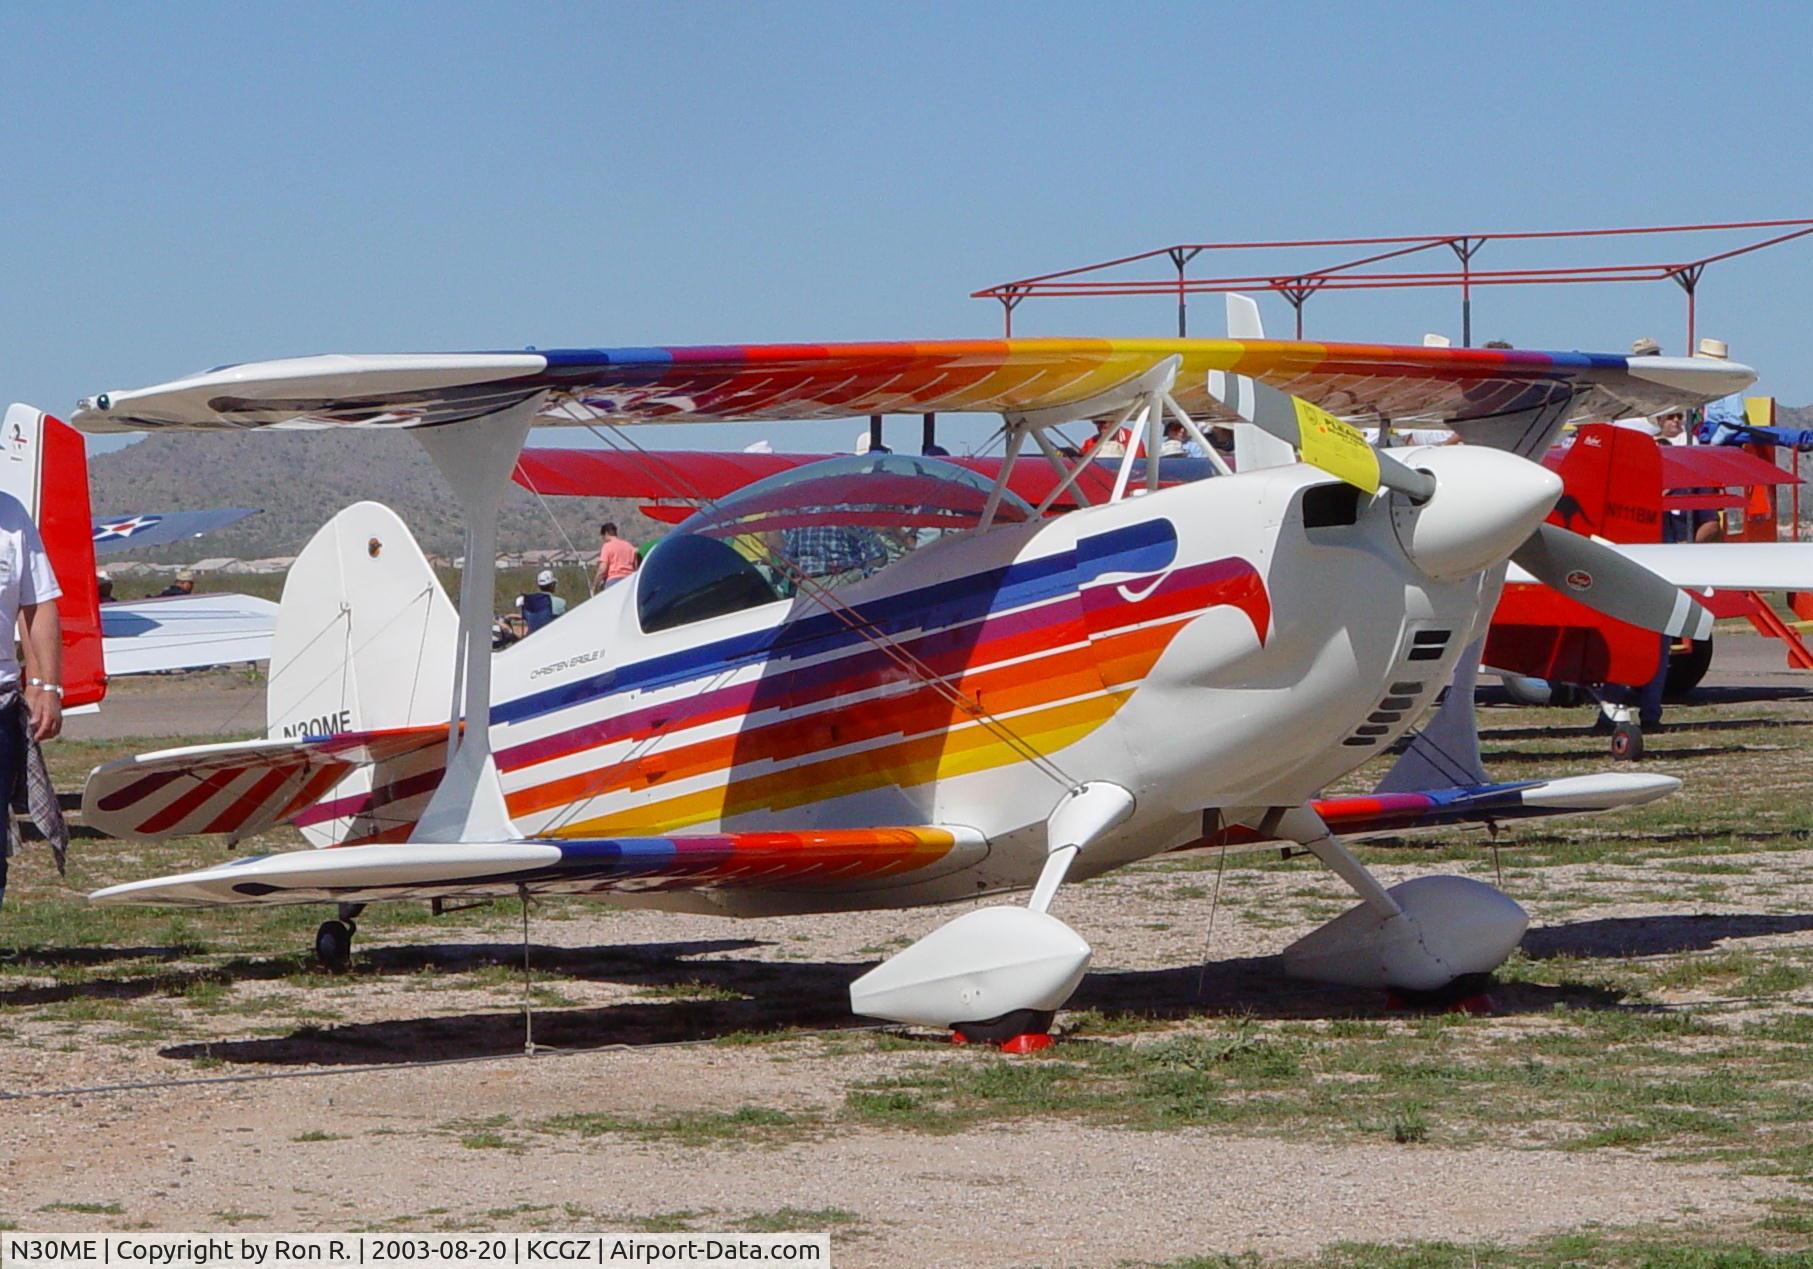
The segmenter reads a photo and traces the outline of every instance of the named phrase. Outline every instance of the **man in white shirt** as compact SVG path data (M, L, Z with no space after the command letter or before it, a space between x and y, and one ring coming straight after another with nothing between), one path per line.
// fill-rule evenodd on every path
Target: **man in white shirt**
M10 494L0 493L0 621L9 635L0 639L0 794L10 805L13 793L25 782L28 764L37 763L39 781L48 786L35 745L60 733L62 718L61 647L60 621L55 601L61 592L38 531L22 504ZM11 852L14 834L9 820L0 827L6 836L0 843L0 902L4 899L7 855ZM10 632L18 629L25 653L22 667Z
M62 593L37 528L21 503L11 495L0 493L0 630L18 630L25 650L22 668L11 638L0 639L0 697L22 688L34 738L42 740L56 736L61 728L61 639L60 620L54 600Z

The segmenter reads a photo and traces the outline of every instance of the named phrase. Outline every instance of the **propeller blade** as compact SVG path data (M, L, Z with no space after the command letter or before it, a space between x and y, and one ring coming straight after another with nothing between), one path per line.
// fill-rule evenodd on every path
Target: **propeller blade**
M1511 557L1521 568L1562 594L1624 622L1675 637L1708 638L1715 620L1711 611L1685 591L1643 565L1598 542L1545 522Z
M1370 494L1383 486L1403 493L1418 502L1426 501L1435 491L1435 479L1427 473L1415 470L1371 445L1360 431L1313 404L1246 376L1211 370L1207 384L1209 393L1246 421L1300 450L1303 460Z

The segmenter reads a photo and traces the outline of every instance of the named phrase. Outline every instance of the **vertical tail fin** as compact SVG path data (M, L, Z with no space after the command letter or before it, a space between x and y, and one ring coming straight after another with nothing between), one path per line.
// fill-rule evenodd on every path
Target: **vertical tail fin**
M361 502L340 512L317 532L291 568L283 592L273 642L267 702L268 735L274 740L446 722L452 698L457 615L415 540L395 513L379 503ZM355 773L333 791L331 800L339 815L303 817L304 832L314 844L404 835L432 791L445 755L437 747Z
M0 436L0 489L18 498L36 523L63 593L57 602L63 635L63 673L66 707L94 704L103 698L106 686L84 438L73 428L29 405L16 403L7 408Z
M1266 433L1250 423L1235 423L1233 427L1235 442L1234 466L1236 471L1244 472L1291 464L1297 461L1296 451L1290 445ZM1262 319L1257 303L1249 296L1229 292L1226 297L1226 318L1229 338L1239 340L1261 340L1265 338Z
M1551 518L1569 530L1615 542L1652 543L1662 540L1663 467L1657 441L1640 431L1606 424L1592 424L1580 429L1557 469L1564 482L1564 494Z

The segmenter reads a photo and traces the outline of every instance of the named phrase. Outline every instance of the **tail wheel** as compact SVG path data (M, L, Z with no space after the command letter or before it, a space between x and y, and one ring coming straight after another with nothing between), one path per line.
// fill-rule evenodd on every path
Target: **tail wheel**
M1670 652L1664 692L1669 699L1679 699L1692 692L1700 683L1709 669L1713 651L1713 640L1693 640L1690 648L1681 652Z
M1635 761L1641 758L1643 751L1643 740L1640 728L1634 724L1626 722L1617 724L1611 736L1610 751L1613 758L1620 761Z
M352 941L357 928L353 922L334 919L322 923L317 931L315 942L315 953L318 962L323 969L332 973L345 973L350 967Z

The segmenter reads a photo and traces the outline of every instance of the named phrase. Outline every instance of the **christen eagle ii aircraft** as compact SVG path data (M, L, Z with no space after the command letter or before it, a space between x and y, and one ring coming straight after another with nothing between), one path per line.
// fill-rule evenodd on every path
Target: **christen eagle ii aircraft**
M1063 881L1206 840L1299 842L1351 884L1363 902L1286 953L1292 973L1423 990L1499 965L1523 933L1523 911L1494 888L1460 877L1424 877L1385 890L1337 840L1312 797L1408 729L1483 630L1511 556L1540 578L1591 574L1574 592L1628 620L1676 633L1702 630L1706 614L1671 583L1545 520L1561 482L1534 461L1567 418L1706 401L1752 382L1748 368L1716 361L1257 341L1022 340L309 358L245 365L82 402L75 422L94 430L356 426L406 429L424 444L463 504L469 562L457 617L401 522L375 503L349 507L321 530L291 571L278 621L268 711L271 739L153 753L97 768L83 795L88 821L120 836L249 835L290 820L320 846L102 890L96 901L171 904L340 903L317 948L342 960L361 905L384 899L557 893L656 908L753 916L941 903L1032 886L1027 904L984 907L950 921L852 984L857 1012L995 1039L1042 1032L1086 971L1089 945L1047 911ZM488 649L497 504L531 424L823 419L892 411L995 411L1004 416L1008 458L995 482L940 460L873 454L791 470L708 506L654 548L642 569L494 658ZM1628 776L1402 792L1343 809L1346 828L1595 809L1661 795L1675 780ZM1008 474L1028 439L1074 484L1050 428L1100 418L1137 430L1110 498L1051 519L1012 494ZM1156 463L1128 487L1168 416L1201 437L1203 419L1245 420L1258 443L1299 448L1306 460L1159 489ZM1384 453L1326 409L1361 419L1441 420L1472 444Z

